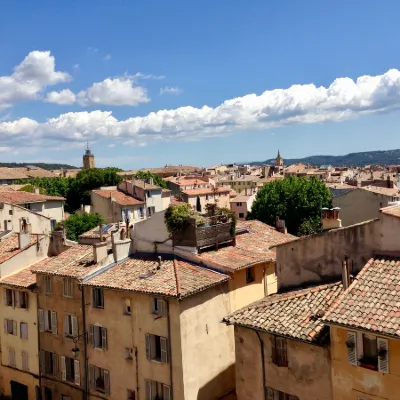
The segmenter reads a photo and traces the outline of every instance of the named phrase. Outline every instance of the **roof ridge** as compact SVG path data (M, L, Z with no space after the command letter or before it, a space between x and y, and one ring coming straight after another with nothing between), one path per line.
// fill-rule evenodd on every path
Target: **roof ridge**
M174 257L173 261L173 265L174 273L175 277L176 285L177 296L179 297L181 294L181 287L179 278L178 273L178 268L176 259Z

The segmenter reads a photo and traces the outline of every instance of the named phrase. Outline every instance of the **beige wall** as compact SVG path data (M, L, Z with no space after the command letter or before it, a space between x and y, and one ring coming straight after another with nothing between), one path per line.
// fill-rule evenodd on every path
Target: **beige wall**
M396 339L388 339L388 344L389 374L383 373L352 365L348 361L348 353L346 345L347 333L345 329L335 327L331 327L332 376L333 392L333 400L353 400L359 398L369 400L396 400L399 398L400 376L400 340Z
M341 207L340 218L342 221L342 226L344 227L372 219L379 218L380 214L379 210L383 207L386 207L391 200L391 196L388 196L372 192L358 188L333 198L332 201L334 207Z
M234 348L233 328L221 323L222 319L232 311L230 300L228 284L222 284L184 299L180 304L180 326L184 389L184 396L178 399L214 400L219 398L234 388L234 365L235 361Z
M272 335L260 332L260 337L264 345L265 386L296 396L301 400L332 400L330 354L328 349L312 345L304 342L287 339L287 347L288 367L278 367L272 363ZM264 400L262 366L262 355L260 342L255 331L245 328L235 326L236 370L236 391L238 400Z
M201 212L206 212L206 204L217 204L218 207L225 208L230 208L230 198L229 193L214 196L213 194L196 196L189 196L183 193L184 201L188 203L194 210L197 210L197 197L201 198L200 199L201 208L202 208Z
M28 386L28 395L30 399L35 399L35 387L39 385L38 375L39 371L38 344L37 315L37 294L28 290L20 290L28 294L28 310L4 305L4 293L5 287L16 291L17 289L7 286L0 286L0 310L1 322L3 326L4 319L9 319L17 322L17 335L12 335L4 333L4 328L1 329L1 361L0 374L3 378L3 382L0 386L4 395L9 396L11 393L10 381L12 380ZM28 340L22 340L20 337L20 322L28 323ZM16 369L8 367L9 361L9 347L15 350ZM28 353L28 371L22 371L22 350Z
M67 382L61 381L61 363L60 356L72 357L71 351L74 346L73 340L64 336L63 319L64 315L72 315L77 316L78 322L78 334L83 334L82 308L81 305L81 292L78 287L77 280L74 280L73 291L73 298L64 297L62 289L62 277L56 276L52 276L52 295L45 294L43 288L42 274L37 274L38 290L39 294L38 299L38 308L57 312L57 335L50 332L39 332L40 350L45 350L58 354L59 372L57 377L48 378L42 374L42 386L46 386L52 388L53 392L53 398L60 399L62 395L70 396L74 399L80 399L82 395L82 390L84 386L84 363L83 338L78 339L77 345L80 349L79 355L76 359L80 361L80 386Z
M352 226L305 237L299 239L286 244L278 245L276 248L278 287L280 288L297 286L307 282L319 282L325 279L333 279L341 276L341 270L343 261L346 254L353 261L354 272L358 272L372 256L379 243L380 229L380 225L379 221L371 221L371 222Z
M380 217L380 242L378 246L380 251L399 251L400 249L399 233L400 229L400 218L398 217L387 215L381 212Z

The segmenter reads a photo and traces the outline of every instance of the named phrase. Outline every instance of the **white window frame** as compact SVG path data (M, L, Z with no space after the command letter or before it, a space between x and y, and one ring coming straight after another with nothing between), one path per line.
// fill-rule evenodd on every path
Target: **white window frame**
M21 354L21 360L22 370L27 371L29 371L29 355L27 351L22 351Z
M23 340L28 340L28 323L26 322L20 322L20 338Z
M65 314L67 315L64 315L63 322L64 326L63 327L64 337L74 338L78 336L79 332L78 325L78 317L74 315L69 314Z
M4 319L4 330L5 334L16 336L17 336L17 321L9 319Z
M102 349L107 349L108 343L108 335L107 330L106 328L99 325L93 324L95 325L91 324L89 326L89 343L90 343L92 347Z
M72 278L63 278L62 284L63 288L63 296L68 298L72 298L73 296L74 287L74 283Z
M70 357L60 356L61 362L61 379L68 382L72 383L78 386L80 386L80 364L79 360L74 359ZM72 375L68 380L67 373L67 361L70 365L72 361L73 368Z

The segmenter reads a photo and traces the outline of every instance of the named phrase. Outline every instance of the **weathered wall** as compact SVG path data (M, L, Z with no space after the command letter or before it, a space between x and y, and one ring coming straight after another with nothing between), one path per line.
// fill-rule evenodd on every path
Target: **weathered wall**
M288 394L295 395L300 399L327 400L332 400L331 379L330 354L328 349L302 342L287 339L287 347L288 367L278 367L272 363L272 335L264 333L259 333L264 345L265 385ZM264 400L263 389L261 347L256 332L250 329L235 326L236 366L236 389L238 400Z
M398 252L400 249L399 233L400 231L400 218L398 217L387 215L383 213L380 213L380 240L378 245L378 249L384 252L387 251L393 251Z
M331 327L331 347L332 369L333 400L353 400L358 398L376 400L396 400L399 398L400 376L400 341L389 339L389 358L389 374L373 371L362 367L354 366L348 363L348 353L346 345L347 335L347 331L341 328Z
M234 365L235 361L233 328L221 323L222 319L232 311L230 301L227 284L222 284L184 299L181 303L180 327L182 351L182 362L184 386L184 396L178 399L209 400L218 399L234 387Z
M39 332L40 349L56 353L59 357L59 373L57 377L48 378L42 377L42 384L53 389L53 394L54 398L61 398L61 395L71 396L74 399L80 399L82 395L82 390L84 386L84 363L83 338L78 339L77 345L80 349L80 353L76 359L80 361L80 387L72 383L61 381L61 365L60 356L72 357L71 351L74 346L72 338L64 337L63 319L64 315L73 315L77 316L78 322L78 334L83 334L83 326L81 300L81 292L78 287L76 280L74 280L73 293L73 298L64 297L62 289L62 278L58 276L52 276L52 294L48 295L44 293L43 283L41 274L37 274L38 292L38 308L57 312L57 335L50 332Z
M36 399L36 387L39 387L39 381L38 376L17 370L6 366L0 365L0 399L2 395L11 397L11 386L10 381L15 381L27 386L28 390L28 398L34 400Z
M391 201L391 197L381 194L371 192L363 189L357 188L339 196L333 198L332 202L334 207L341 207L340 217L342 221L342 226L344 227L373 219L379 218L380 214L379 209L387 206L389 201Z
M354 272L359 271L371 257L379 244L380 226L379 221L375 220L345 228L330 231L301 238L295 241L285 244L276 246L278 288L281 289L285 287L297 286L309 282L317 282L342 276L341 275L342 263L346 254L353 262Z

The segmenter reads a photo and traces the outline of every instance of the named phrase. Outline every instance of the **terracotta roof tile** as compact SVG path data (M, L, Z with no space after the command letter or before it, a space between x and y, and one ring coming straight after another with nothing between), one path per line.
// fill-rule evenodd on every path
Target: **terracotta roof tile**
M50 196L33 193L21 191L10 191L8 192L4 191L0 191L0 202L2 201L7 203L16 204L21 204L38 202L42 202L54 200L64 201L66 198L55 196Z
M22 251L19 247L18 233L14 233L9 236L5 238L0 241L0 264L17 254ZM30 240L30 245L31 245L36 242L37 238L36 235L31 235Z
M26 175L31 178L41 178L45 177L52 178L57 177L57 175L50 171L40 168L27 168L21 167L23 168L13 168L13 170L15 170L21 173Z
M20 288L28 288L36 284L36 276L32 272L32 266L30 266L14 273L6 276L0 279L0 285L14 286Z
M135 205L139 205L144 204L144 202L133 197L121 191L117 190L92 190L92 192L100 196L105 198L109 198L113 197L115 200L117 204L124 206Z
M382 213L388 215L400 218L400 206L391 206L381 209L381 211Z
M261 262L274 261L276 256L275 251L270 249L275 245L292 241L298 238L290 234L284 234L278 231L274 228L261 222L256 220L251 221L239 221L237 225L237 231L243 229L247 231L236 236L236 246L232 246L222 247L217 250L207 251L199 255L199 257L232 271L247 267Z
M206 194L212 195L216 189L216 193L229 193L231 189L222 187L218 187L216 188L202 188L196 189L184 190L181 192L189 196L204 195L208 195Z
M29 177L24 173L22 172L17 169L5 167L0 167L0 179L2 180L15 179L13 180L22 179L26 179Z
M382 333L397 337L400 337L400 303L399 299L400 285L400 257L377 256L366 264L350 286L336 302L325 316L324 320L331 323L349 327L362 329L378 333Z
M157 189L161 189L161 187L153 184L148 183L143 180L139 179L135 179L131 180L128 180L128 182L132 182L133 184L133 185L146 190Z
M177 297L185 297L213 286L217 285L230 279L228 275L222 274L183 260L175 260L176 271L173 260L163 260L160 269L157 269L158 265L158 260L154 257L135 256L127 260L116 265L96 276L85 280L84 284L92 286L154 294Z
M250 328L309 342L318 342L323 333L324 324L321 318L333 302L339 297L342 292L342 287L341 283L335 283L333 284L327 284L314 287L266 297L237 311L228 317L224 318L224 322L234 325L238 325Z

